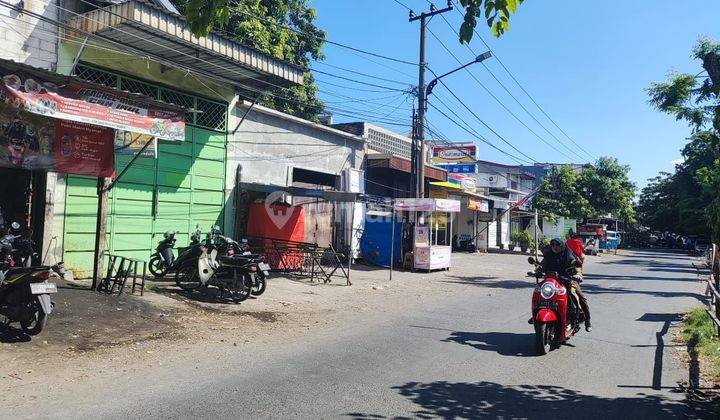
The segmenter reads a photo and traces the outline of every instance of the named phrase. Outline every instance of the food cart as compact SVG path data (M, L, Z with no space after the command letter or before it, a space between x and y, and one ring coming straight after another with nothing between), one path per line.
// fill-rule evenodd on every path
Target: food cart
M413 199L398 199L395 203L395 211L415 212L415 223L413 241L413 268L426 270L449 269L451 264L451 246L452 218L450 214L460 212L460 202L456 200L429 198Z

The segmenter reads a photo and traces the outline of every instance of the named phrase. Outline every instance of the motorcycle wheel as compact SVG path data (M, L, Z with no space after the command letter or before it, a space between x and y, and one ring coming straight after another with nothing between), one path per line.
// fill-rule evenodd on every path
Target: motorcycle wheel
M150 259L148 264L148 268L152 275L156 278L160 278L164 277L165 273L163 261L156 255Z
M251 292L253 296L259 296L263 294L266 289L266 279L264 275L261 272L256 274L255 280L252 287L252 292Z
M552 332L553 328L544 323L535 325L535 331L536 351L539 355L543 355L547 354L550 350L552 340Z
M178 269L175 275L175 281L178 287L186 291L192 291L200 287L203 284L200 280L198 270L195 264L186 264Z
M36 300L33 304L33 314L29 320L23 321L20 324L22 329L27 335L34 336L40 334L45 327L47 322L47 317L45 313L42 308Z
M231 300L235 303L239 303L249 298L252 292L253 288L253 283L252 278L248 275L242 275L238 273L238 281L233 283L232 285L228 285L227 290Z

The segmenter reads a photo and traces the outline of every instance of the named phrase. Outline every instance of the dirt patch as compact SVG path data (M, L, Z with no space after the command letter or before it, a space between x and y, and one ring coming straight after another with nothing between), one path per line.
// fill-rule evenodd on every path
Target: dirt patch
M60 281L58 294L51 296L56 304L45 330L37 337L29 337L13 327L0 334L0 349L11 349L15 352L34 354L72 352L85 352L101 347L114 346L136 341L153 340L176 333L179 326L178 319L182 312L171 308L160 307L147 299L126 294L120 296L101 294L79 286Z

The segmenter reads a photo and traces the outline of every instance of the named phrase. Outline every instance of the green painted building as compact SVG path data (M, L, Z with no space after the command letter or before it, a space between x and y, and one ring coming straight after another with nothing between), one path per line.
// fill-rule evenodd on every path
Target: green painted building
M234 111L239 89L256 91L302 83L304 69L272 58L215 34L200 38L190 36L183 20L157 5L142 1L128 2L88 11L68 19L68 25L90 34L86 43L81 35L69 33L59 43L57 69L59 73L72 74L91 82L142 95L187 109L185 142L157 141L157 156L142 156L136 160L110 193L108 205L106 250L120 255L147 259L166 230L177 230L178 246L186 245L192 232L198 224L205 233L213 225L224 227L234 219L233 197L234 177L226 176L235 170L228 162L228 138L232 138L240 117ZM92 272L98 202L96 178L50 173L47 178L47 213L55 216L45 219L43 249L46 260L63 260L76 277L89 277ZM115 153L117 174L130 162L133 156Z

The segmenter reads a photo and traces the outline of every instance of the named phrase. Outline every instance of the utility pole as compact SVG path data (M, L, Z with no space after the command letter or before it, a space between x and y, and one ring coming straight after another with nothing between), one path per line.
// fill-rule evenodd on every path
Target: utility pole
M424 165L425 147L424 130L425 114L427 110L426 96L425 75L426 66L425 51L426 27L428 18L443 13L448 12L453 10L453 4L452 0L448 0L446 9L437 9L434 4L430 3L430 11L421 13L418 17L412 10L409 13L409 22L420 20L420 42L419 65L418 96L418 115L416 125L417 146L418 148L416 166L411 169L417 174L415 187L416 197L423 198L425 194L424 189Z

